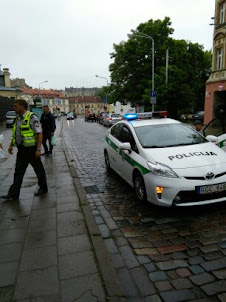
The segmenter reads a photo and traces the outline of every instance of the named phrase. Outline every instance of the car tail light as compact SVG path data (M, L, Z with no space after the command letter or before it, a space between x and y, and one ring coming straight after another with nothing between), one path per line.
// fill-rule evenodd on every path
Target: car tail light
M167 117L168 115L168 111L161 111L160 113L160 117Z

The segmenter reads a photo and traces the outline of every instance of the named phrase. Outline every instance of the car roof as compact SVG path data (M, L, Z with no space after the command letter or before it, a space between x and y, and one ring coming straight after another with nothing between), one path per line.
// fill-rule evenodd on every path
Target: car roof
M130 121L128 121L134 128L143 126L154 125L159 125L176 124L180 124L180 122L176 120L168 118L154 118L152 119L138 119Z
M12 113L16 114L16 112L14 111L9 111L5 114L8 115L6 114Z

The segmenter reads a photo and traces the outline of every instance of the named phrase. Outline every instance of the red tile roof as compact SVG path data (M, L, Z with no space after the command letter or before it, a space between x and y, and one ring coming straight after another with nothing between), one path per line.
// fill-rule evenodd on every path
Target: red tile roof
M66 98L65 95L64 95L61 93L51 89L47 89L41 90L41 88L39 92L39 89L25 88L23 88L21 89L24 94L35 95L37 95L40 91L41 96L45 98Z

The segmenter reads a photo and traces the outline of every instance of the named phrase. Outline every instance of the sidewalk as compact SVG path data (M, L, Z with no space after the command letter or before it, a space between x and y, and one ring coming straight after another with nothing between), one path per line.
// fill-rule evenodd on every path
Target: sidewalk
M13 301L57 302L63 301L67 302L74 301L84 302L95 301L122 301L120 285L101 236L88 205L85 194L76 177L76 172L68 163L58 129L57 142L53 157L44 157L43 161L47 176L49 191L44 197L34 197L34 193L37 188L37 179L32 167L28 168L25 175L19 202L6 202L0 198L0 302ZM6 194L12 182L15 162L15 154L0 164L0 195Z

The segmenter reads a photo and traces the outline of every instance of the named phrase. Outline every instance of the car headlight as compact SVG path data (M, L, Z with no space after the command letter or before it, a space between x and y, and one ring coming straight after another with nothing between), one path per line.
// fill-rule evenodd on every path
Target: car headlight
M174 178L178 178L177 174L169 167L163 164L157 163L156 164L149 162L147 162L147 164L151 172L156 175L164 177Z

